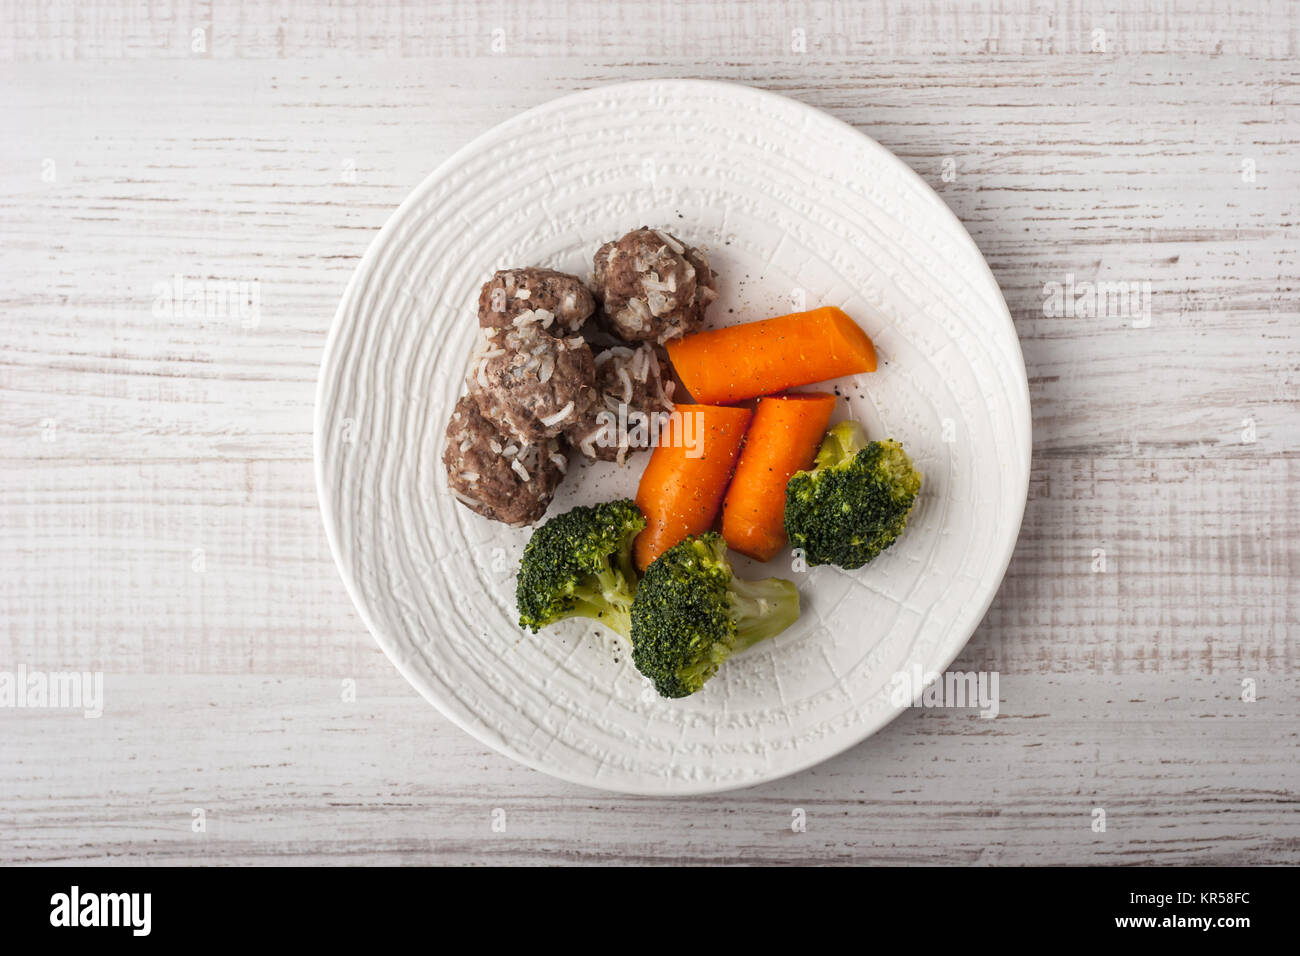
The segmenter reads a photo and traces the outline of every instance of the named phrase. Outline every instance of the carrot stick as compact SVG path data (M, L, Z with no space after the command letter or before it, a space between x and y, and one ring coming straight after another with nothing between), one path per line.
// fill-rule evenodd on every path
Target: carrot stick
M688 536L710 530L735 466L741 443L753 413L749 409L678 404L672 418L674 426L670 435L661 435L641 478L635 500L647 522L634 544L637 566L643 570L659 555Z
M759 401L731 482L723 502L722 533L729 547L758 561L769 561L786 546L787 538L784 528L785 487L790 477L797 471L811 467L825 432L836 401L835 396L826 393L809 392L767 397Z
M856 323L836 307L822 308L695 334L666 343L671 363L695 402L727 404L847 375L876 370L876 356L871 340Z

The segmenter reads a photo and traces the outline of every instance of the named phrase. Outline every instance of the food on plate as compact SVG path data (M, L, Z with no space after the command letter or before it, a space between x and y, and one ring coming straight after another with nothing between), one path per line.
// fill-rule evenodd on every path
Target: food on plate
M683 243L669 233L644 226L601 246L595 255L593 282L606 324L618 335L627 341L653 341L661 344L695 330L703 324L707 307L717 296L715 276L704 253Z
M787 629L800 615L800 596L794 584L781 578L747 581L734 576L727 549L768 562L788 543L801 550L807 564L860 568L893 543L904 529L923 479L897 441L869 441L860 423L845 422L827 429L837 396L787 390L877 368L873 342L843 311L829 307L698 333L717 288L707 257L666 232L642 227L599 247L591 291L573 276L543 268L501 269L482 287L478 303L480 337L446 433L443 457L450 489L460 502L485 517L519 527L541 520L567 467L569 447L594 460L623 462L630 451L654 445L634 498L575 507L537 527L525 548L515 584L520 626L533 632L568 618L596 619L631 642L634 665L668 699L699 691L728 657ZM674 405L672 370L699 404ZM599 301L604 325L586 325ZM734 405L757 397L756 409Z
M481 327L501 329L515 327L534 322L553 334L559 335L576 333L595 310L594 298L584 283L577 277L549 269L531 267L500 270L481 288L478 304L478 316Z
M677 405L671 434L661 436L642 475L635 500L646 519L647 526L636 539L635 552L637 567L645 569L661 554L688 536L702 533L711 528L734 470L741 444L752 414L749 409L699 405Z
M671 396L675 383L667 380L666 370L654 346L643 342L639 347L614 346L596 354L594 359L596 400L588 414L565 429L565 434L574 447L590 459L623 462L629 452L649 447L650 428L644 426L649 416L673 411Z
M484 517L515 526L531 524L544 514L567 467L563 448L557 439L548 439L536 444L524 445L482 415L474 396L464 395L458 400L447 426L443 454L449 488L459 501Z
M484 331L480 346L471 360L466 380L485 417L500 424L519 441L531 444L561 435L565 429L588 414L596 400L594 358L589 345L579 336L560 337L549 334L534 321L517 328Z
M793 473L811 467L833 411L837 397L829 393L809 392L766 397L759 400L722 507L721 534L732 549L760 561L769 561L784 548L787 538L784 528L785 488Z
M838 308L828 307L692 334L666 345L672 365L693 401L708 404L726 404L876 369L876 355L871 341L864 331Z
M597 296L577 277L551 269L531 267L500 269L480 289L477 306L481 335L465 376L471 403L457 405L458 415L448 425L448 445L444 452L448 486L457 499L481 515L513 524L532 523L544 514L571 444L589 459L624 462L628 452L655 444L659 421L671 415L673 383L654 345L701 326L707 305L716 298L716 279L705 254L665 232L642 227L600 247L595 257L594 290L604 306L604 329L586 324L596 307ZM488 448L513 448L516 454L503 464L533 480L527 464L535 461L541 475L536 487L528 487L517 505L502 499L508 480L494 481L488 493L479 488L488 469L464 464L464 456L477 456L485 435ZM493 463L492 476L507 479L502 462ZM600 343L599 362L591 343Z
M632 541L646 522L634 502L626 499L579 507L552 518L534 531L524 551L516 579L516 601L521 627L535 632L561 620L579 617L598 621L631 642L634 664L663 697L678 698L697 692L728 657L787 629L800 615L800 598L794 583L775 578L751 582L734 576L724 540L714 532L688 537L658 557L639 580L632 558Z
M578 616L596 619L626 638L630 633L630 610L638 581L632 558L632 540L646 523L633 501L624 499L591 506L579 506L549 520L534 531L524 551L517 577L516 597L520 626L534 632L561 619Z
M713 532L684 539L658 557L642 576L631 610L631 634L633 661L639 672L652 680L660 696L677 699L697 692L727 658L783 631L797 620L800 610L799 592L791 581L775 578L749 582L734 576L723 539Z
M444 455L448 486L457 499L482 516L514 525L532 524L543 515L567 466L565 429L589 414L596 399L594 359L590 347L576 332L595 309L592 294L578 278L541 267L500 270L481 288L479 300L480 337L466 376L468 394L460 399L447 428Z
M800 471L791 477L786 489L785 528L792 546L802 549L808 565L832 564L847 569L859 569L893 543L903 531L923 479L900 444L896 440L869 441L861 425L848 420L833 427L826 435L811 470Z

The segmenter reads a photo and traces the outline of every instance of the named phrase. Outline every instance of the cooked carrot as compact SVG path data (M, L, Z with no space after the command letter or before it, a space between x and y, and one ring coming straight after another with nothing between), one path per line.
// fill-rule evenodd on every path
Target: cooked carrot
M790 477L797 471L811 468L835 405L835 396L827 393L809 392L766 397L759 401L723 505L722 534L730 548L759 561L770 561L788 543L784 527L785 488Z
M662 433L641 478L635 500L646 519L646 527L635 540L635 558L642 571L659 555L688 536L709 530L716 516L734 469L741 443L752 415L750 409L678 404L672 418L674 426L668 436Z
M725 404L876 369L876 356L871 340L856 323L836 307L822 308L695 334L666 343L671 363L695 402Z

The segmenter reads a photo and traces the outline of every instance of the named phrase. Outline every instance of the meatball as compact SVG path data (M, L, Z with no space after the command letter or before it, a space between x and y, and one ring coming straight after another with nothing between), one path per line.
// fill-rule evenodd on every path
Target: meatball
M698 329L703 323L707 306L717 298L715 277L703 252L685 245L668 233L643 227L600 247L594 258L594 286L602 303L604 319L614 331L626 340L664 342Z
M606 350L595 356L597 400L590 414L567 429L565 433L573 445L584 455L592 459L623 462L627 453L649 447L650 429L649 417L660 412L671 412L674 406L671 400L674 382L665 380L664 365L652 344L644 343L635 350L620 345Z
M521 445L483 416L473 396L464 395L458 401L447 427L443 456L449 488L458 500L480 515L515 526L532 524L544 514L567 467L567 461L558 439L548 439L538 445Z
M467 379L469 390L477 400L482 414L523 444L534 444L561 434L566 426L588 414L596 399L594 362L592 350L580 336L559 338L546 333L533 322L508 330L485 330L482 345L472 358Z
M479 298L479 324L485 328L512 328L534 320L543 328L558 334L576 332L594 311L595 303L591 292L581 280L574 276L543 268L521 268L497 271L482 287Z

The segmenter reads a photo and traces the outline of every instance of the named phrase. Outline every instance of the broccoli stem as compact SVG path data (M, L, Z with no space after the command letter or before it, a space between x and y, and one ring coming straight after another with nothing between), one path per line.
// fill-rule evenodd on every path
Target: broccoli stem
M729 586L731 595L730 610L737 629L732 653L737 653L782 632L798 619L800 610L798 590L792 582L777 578L749 581L734 577Z
M827 433L816 456L814 468L834 466L847 459L851 458L869 443L868 436L860 423L850 420L835 425Z
M578 587L574 593L575 603L574 614L596 619L629 640L631 625L630 611L636 580L634 572L626 576L622 569L608 568L591 577L594 587ZM631 568L630 553L620 557L620 564L626 563Z
M629 607L634 597L639 580L639 574L633 559L633 541L637 535L633 534L628 537L619 553L614 558L616 564L613 572L616 576L612 586L620 589L620 593L626 593Z
M594 619L630 641L631 621L630 606L622 607L616 605L596 603L580 598L573 609L573 615Z

